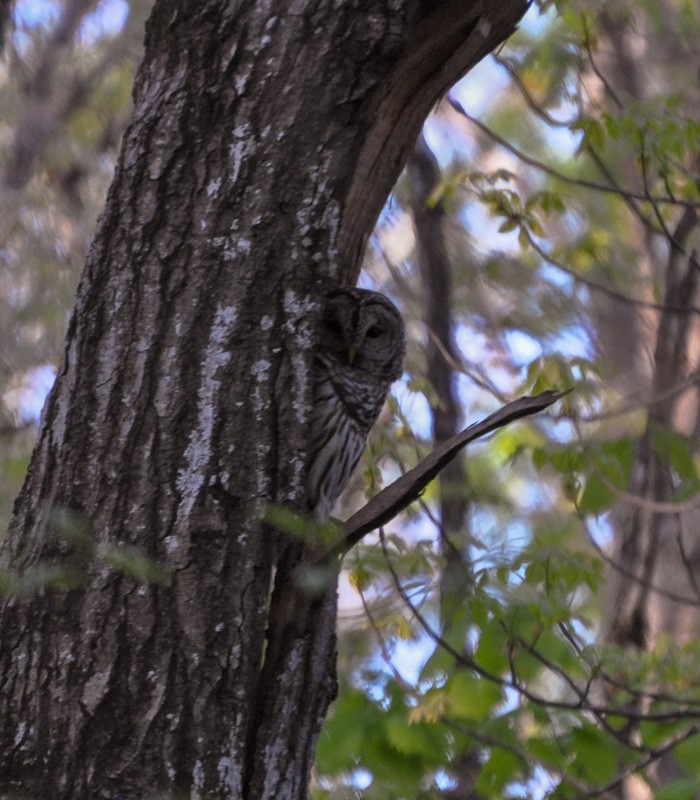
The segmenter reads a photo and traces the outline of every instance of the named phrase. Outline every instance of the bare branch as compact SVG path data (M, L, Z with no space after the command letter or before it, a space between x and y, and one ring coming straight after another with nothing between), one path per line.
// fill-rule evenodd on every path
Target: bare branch
M383 660L392 674L395 682L400 686L403 691L411 695L416 695L416 688L406 681L398 670L394 663L388 646L369 605L362 589L358 586L357 590L360 597L364 613L374 635L374 637Z
M573 390L563 391L546 391L534 396L524 396L508 404L481 421L470 426L437 447L415 467L384 489L344 523L342 539L320 558L321 563L343 555L369 533L390 521L411 503L417 499L426 487L457 454L470 443L518 419L535 414L547 408Z

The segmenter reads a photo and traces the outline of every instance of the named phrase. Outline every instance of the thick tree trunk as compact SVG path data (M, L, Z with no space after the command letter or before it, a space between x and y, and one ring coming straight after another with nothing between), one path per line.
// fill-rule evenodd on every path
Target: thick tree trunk
M318 731L334 691L335 585L320 598L305 598L294 587L294 567L303 550L259 521L266 501L304 506L305 433L314 311L324 282L353 282L366 237L432 102L457 77L511 32L525 8L524 0L500 2L347 2L280 0L272 2L157 0L146 30L145 57L136 79L134 118L127 131L107 204L81 280L62 368L47 405L37 447L4 550L11 570L42 585L40 565L62 566L65 580L6 600L0 615L0 792L38 798L147 797L163 792L210 798L303 798ZM134 546L169 570L169 585L144 582L113 567L122 546Z

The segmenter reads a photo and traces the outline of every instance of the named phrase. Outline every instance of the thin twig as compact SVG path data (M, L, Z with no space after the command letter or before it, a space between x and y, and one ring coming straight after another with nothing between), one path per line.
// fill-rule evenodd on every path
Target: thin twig
M619 185L615 177L603 158L588 141L585 146L585 151L608 182L609 187L618 189L621 193L622 198L632 214L639 220L643 227L653 234L658 235L662 235L662 230L656 227L653 222L643 211L635 198L624 193L624 191ZM670 195L675 203L677 202L674 196Z
M647 757L643 760L625 769L613 780L601 787L593 788L584 795L580 796L577 800L587 800L600 797L602 793L607 793L619 787L622 782L633 775L642 771L661 758L682 742L697 734L700 730L700 726L694 725L667 741L662 747L649 749Z
M524 234L533 250L547 263L568 275L578 282L590 288L601 292L614 299L627 304L651 309L663 312L682 314L700 314L700 308L692 305L684 306L673 306L631 297L623 292L583 276L572 269L543 249L534 239L527 228L523 227Z
M590 701L583 699L577 702L550 699L537 694L529 689L519 681L516 675L509 679L485 669L466 653L460 653L445 640L427 621L425 617L412 603L401 584L399 577L389 556L386 538L383 527L379 527L380 545L395 589L406 606L431 640L454 658L456 663L473 670L484 679L499 686L506 687L514 690L527 700L540 706L555 709L579 712L587 712L600 721L602 716L610 716L622 718L635 722L648 721L669 722L687 719L697 720L698 714L697 709L680 709L676 711L643 712L611 705L605 706L595 705ZM666 697L668 703L678 702L673 696Z
M654 593L680 605L700 606L700 602L694 598L678 594L653 583L651 583L641 576L637 575L618 561L608 555L596 541L585 522L584 521L583 525L586 536L589 542L601 559L613 569L621 575L638 584L644 586Z
M489 380L487 375L481 373L478 366L473 364L468 367L465 359L460 355L459 361L447 351L443 344L431 329L427 327L427 332L446 363L453 371L462 373L466 376L478 387L488 392L500 402L506 402L505 395Z
M686 513L695 510L700 507L700 493L687 500L678 502L656 500L631 493L617 486L602 470L595 468L595 474L609 491L614 494L616 498L626 503L653 513L672 514Z
M598 422L643 409L648 409L665 403L669 400L684 393L690 389L697 387L700 382L700 369L695 369L684 381L662 392L658 392L646 399L634 400L628 399L627 403L611 410L585 416L576 417L576 422L591 423Z
M448 96L447 100L452 107L466 119L474 124L495 142L506 149L523 162L542 171L563 182L614 195L646 201L650 199L643 193L637 192L606 185L580 178L573 178L524 153L475 117L468 113L458 101ZM696 201L675 199L670 197L655 197L654 201L661 204L665 203L692 208L700 208L700 202Z
M415 688L405 680L396 667L393 662L385 640L367 602L365 595L361 588L358 585L357 590L360 597L363 609L370 626L374 634L381 656L392 674L396 683L406 692L411 694L415 693Z
M593 71L607 90L618 109L623 109L624 106L609 82L605 77L597 66L593 57L588 26L584 12L581 12L580 16L584 34L583 44L587 54L589 62Z
M516 71L513 66L496 54L492 54L493 60L509 73L510 77L523 98L532 111L551 127L557 127L570 128L576 120L575 119L565 120L559 120L550 115L533 97Z
M645 142L645 134L643 130L639 132L639 151L641 175L644 192L652 207L655 216L660 227L669 243L674 244L680 247L669 230L657 204L652 196L649 184L647 169L647 158Z

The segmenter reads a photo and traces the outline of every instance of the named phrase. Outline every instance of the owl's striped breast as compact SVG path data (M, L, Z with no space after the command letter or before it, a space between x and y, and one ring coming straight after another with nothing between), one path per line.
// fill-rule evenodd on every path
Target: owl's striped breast
M374 377L353 369L327 354L319 352L315 359L315 378L313 410L311 415L307 491L310 507L319 521L328 517L335 502L347 483L363 452L367 435L379 415L388 387Z

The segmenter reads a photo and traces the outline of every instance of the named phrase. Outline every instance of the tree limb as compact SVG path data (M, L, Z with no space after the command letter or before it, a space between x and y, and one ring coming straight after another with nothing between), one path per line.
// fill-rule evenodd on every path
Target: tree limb
M369 501L366 505L348 519L342 526L343 538L320 559L321 563L331 561L335 557L344 555L368 533L389 522L419 496L427 486L450 461L468 444L518 419L538 413L568 394L571 390L561 392L549 390L534 396L524 396L508 404L479 422L473 424L435 448L432 452L415 467L392 483Z

